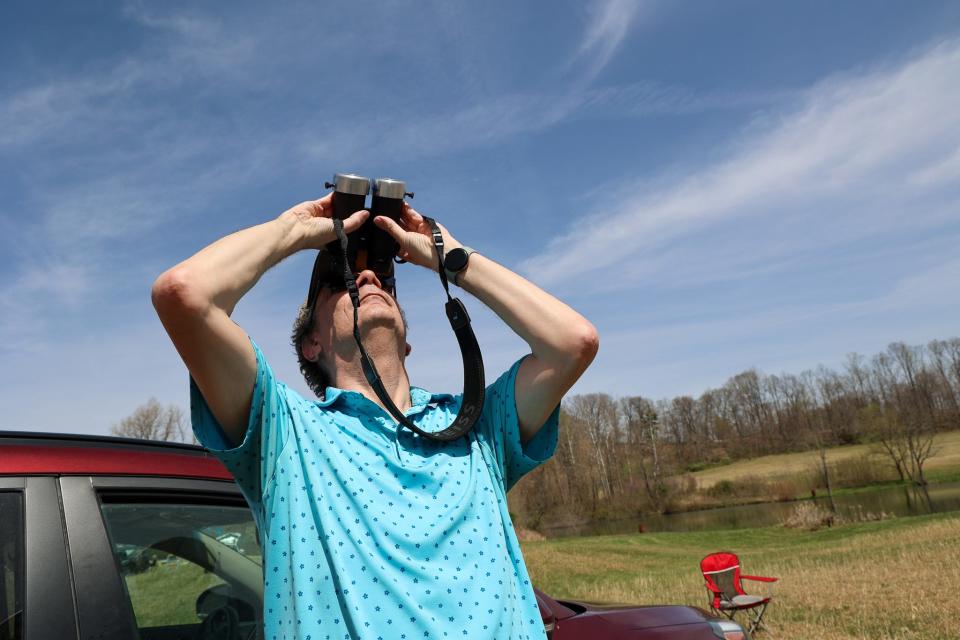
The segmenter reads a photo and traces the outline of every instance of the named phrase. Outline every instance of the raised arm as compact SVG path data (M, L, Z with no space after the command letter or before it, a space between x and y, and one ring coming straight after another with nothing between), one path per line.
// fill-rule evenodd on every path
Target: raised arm
M255 355L246 333L230 317L236 305L268 269L296 251L307 248L318 248L335 238L330 215L332 199L330 195L319 200L304 202L288 210L272 221L236 232L219 240L162 274L153 285L152 299L161 321L215 417L234 446L241 442L247 423L256 373ZM362 210L343 222L347 232L359 227L368 214Z
M534 436L566 393L580 377L595 357L599 344L598 333L591 323L571 308L524 278L479 253L471 255L467 269L458 276L458 283L492 310L518 335L529 345L532 355L523 361L517 375L515 394L522 442L526 443ZM436 270L437 261L429 227L415 210L406 206L400 226L383 217L378 217L374 222L391 233L401 245L401 256L409 261ZM462 246L446 229L441 226L446 251Z

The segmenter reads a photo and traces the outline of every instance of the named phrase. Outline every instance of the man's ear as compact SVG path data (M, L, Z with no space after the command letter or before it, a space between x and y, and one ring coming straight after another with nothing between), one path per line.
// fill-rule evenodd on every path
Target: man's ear
M406 343L405 346L405 356L409 356L412 350L412 346L408 343Z
M322 352L321 346L314 333L311 331L302 337L300 343L300 349L304 358L312 362L317 362Z

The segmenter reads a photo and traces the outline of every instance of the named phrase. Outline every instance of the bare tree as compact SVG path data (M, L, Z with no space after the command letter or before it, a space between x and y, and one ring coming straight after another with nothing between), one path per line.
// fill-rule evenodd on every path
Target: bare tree
M949 341L934 340L929 343L927 348L943 401L948 409L945 422L955 424L960 423L960 340L954 339Z
M589 470L593 466L589 473L593 481L593 508L596 509L601 499L608 499L614 495L614 488L621 489L621 482L615 453L619 436L617 405L611 396L599 392L575 396L566 401L569 413L583 425L583 430L589 441L588 455L580 457L581 464L586 463Z
M806 433L811 442L817 449L820 462L820 470L827 492L829 505L832 512L836 514L837 510L833 495L830 468L827 458L829 419L827 412L821 407L824 403L823 397L818 407L818 393L829 387L830 382L808 370L803 372L798 382L798 387L794 390L796 401L802 405L806 423ZM824 373L821 369L818 374Z
M153 440L187 442L187 434L184 424L183 413L181 409L173 404L163 408L155 398L151 398L147 403L136 408L132 414L122 420L111 428L111 433L117 436Z
M625 424L629 446L629 457L636 457L646 492L654 511L662 512L664 507L664 498L667 492L658 447L658 418L652 402L640 396L621 398L621 411ZM632 468L627 468L632 474Z
M937 420L934 400L930 387L932 378L924 369L924 355L921 347L910 347L902 343L893 343L888 347L888 351L899 368L899 378L902 384L898 385L900 437L905 446L909 456L908 474L913 482L921 487L927 484L923 468L927 460L934 455L934 437Z
M878 451L887 457L896 470L900 480L903 481L907 479L907 471L909 464L909 453L901 435L898 419L892 415L893 409L885 409L876 403L871 403L859 411L858 418L861 430L873 440Z

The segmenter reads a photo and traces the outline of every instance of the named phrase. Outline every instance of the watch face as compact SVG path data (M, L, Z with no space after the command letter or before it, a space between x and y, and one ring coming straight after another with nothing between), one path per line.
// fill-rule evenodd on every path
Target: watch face
M456 248L447 253L445 257L444 266L447 270L454 272L458 272L465 268L469 255L463 248Z

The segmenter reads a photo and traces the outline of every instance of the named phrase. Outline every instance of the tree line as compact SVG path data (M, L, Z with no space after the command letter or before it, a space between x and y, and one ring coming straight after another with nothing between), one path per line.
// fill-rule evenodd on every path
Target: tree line
M960 426L960 337L913 346L898 341L872 357L850 354L840 371L822 366L796 374L766 375L753 368L731 377L721 387L703 392L699 397L684 396L655 400L638 395L616 398L602 392L568 397L561 406L559 443L554 457L526 478L511 494L511 508L522 511L524 523L534 527L544 514L560 511L601 518L628 510L664 512L673 493L695 490L695 480L684 472L766 454L818 450L823 484L830 493L831 479L826 449L836 445L873 442L902 480L925 486L924 464L933 453L933 434Z
M819 451L821 483L831 495L831 471L826 449L837 445L870 442L883 454L898 478L922 486L927 483L923 465L934 453L933 434L960 426L960 337L913 346L898 341L870 358L851 353L840 371L821 366L798 374L765 375L753 368L733 376L719 388L706 390L698 397L684 396L655 400L640 395L617 398L601 392L568 397L561 406L559 443L554 457L528 476L510 494L511 509L522 510L524 523L534 527L548 513L566 512L594 518L623 515L625 511L667 511L674 496L696 490L695 480L686 473L711 465L769 454L813 450ZM173 405L163 407L153 398L111 429L115 435L160 440L194 441L180 409Z

